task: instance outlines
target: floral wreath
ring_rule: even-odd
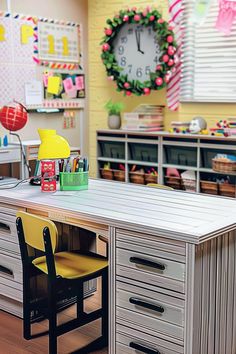
[[[174,38],[173,28],[163,19],[161,15],[156,9],[152,10],[148,7],[142,11],[137,11],[137,8],[133,7],[132,9],[122,10],[112,19],[108,19],[106,22],[109,27],[104,29],[105,35],[102,42],[102,52],[101,57],[106,69],[108,79],[112,81],[115,80],[117,84],[117,91],[124,91],[124,95],[129,96],[133,94],[140,96],[150,94],[151,90],[159,90],[165,87],[169,81],[174,70],[174,66],[178,59],[176,55],[176,47],[177,45]],[[157,65],[155,72],[150,72],[150,80],[141,83],[139,80],[128,80],[127,74],[122,75],[122,69],[118,64],[113,51],[113,40],[121,28],[126,23],[130,23],[143,25],[147,27],[151,26],[156,33],[159,46],[162,53],[161,57],[159,58],[160,64]]]

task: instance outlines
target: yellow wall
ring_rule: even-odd
[[[167,0],[151,0],[147,1],[141,0],[132,1],[122,0],[89,0],[89,21],[88,25],[89,31],[89,97],[89,139],[90,137],[89,149],[91,172],[92,175],[96,176],[96,129],[107,129],[107,114],[104,108],[104,104],[111,98],[115,100],[122,100],[125,104],[125,111],[129,112],[135,108],[138,104],[143,103],[162,104],[166,105],[165,90],[158,92],[153,92],[150,96],[132,97],[124,97],[122,93],[116,92],[115,84],[107,80],[105,69],[101,61],[100,55],[101,53],[100,44],[103,34],[103,30],[106,25],[106,19],[113,17],[116,12],[123,8],[130,6],[144,7],[148,5],[156,6],[163,15],[164,18],[168,19]],[[206,118],[208,122],[208,126],[213,126],[217,120],[231,116],[236,115],[236,104],[182,104],[178,113],[170,112],[167,108],[165,111],[165,125],[168,130],[171,120],[191,120],[195,115],[200,115]]]

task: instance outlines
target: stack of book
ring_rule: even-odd
[[[164,125],[163,106],[155,105],[146,105],[142,104],[137,107],[134,112],[124,114],[124,122],[122,128],[122,129],[127,130],[150,131],[163,131],[164,129]]]

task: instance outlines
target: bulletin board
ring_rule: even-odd
[[[85,83],[82,59],[81,26],[77,23],[47,19],[30,16],[0,12],[0,106],[8,104],[15,100],[25,105],[28,109],[45,108],[82,108],[84,104],[83,99],[85,96]]]

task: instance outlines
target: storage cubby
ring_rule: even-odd
[[[218,154],[236,155],[236,137],[225,137],[183,134],[172,134],[165,132],[136,132],[122,130],[118,131],[106,130],[97,131],[97,145],[98,177],[109,178],[116,180],[140,184],[158,183],[189,192],[199,192],[216,195],[235,197],[236,171],[217,171],[212,168],[212,159]],[[186,178],[174,176],[166,176],[167,168],[177,169],[180,175],[185,171],[189,171]],[[111,165],[112,171],[102,173],[101,170],[108,161]],[[152,168],[158,172],[158,177],[149,172]],[[121,164],[125,167],[125,171],[120,171],[119,164]],[[131,171],[133,165],[136,165],[135,171]],[[143,173],[139,173],[139,169],[143,169]]]
[[[184,146],[173,146],[165,145],[164,148],[164,163],[167,164],[174,165],[189,166],[196,167],[197,165],[197,148],[188,147]]]
[[[152,162],[156,163],[158,160],[158,146],[144,143],[128,143],[129,153],[129,160],[139,161],[146,162]]]
[[[200,149],[201,159],[201,167],[206,168],[212,168],[212,159],[218,154],[223,154],[232,155],[236,156],[236,151],[229,150],[224,148],[222,149],[217,149],[217,147],[213,148],[202,148]]]
[[[99,141],[99,143],[98,156],[107,158],[118,159],[125,159],[125,145],[123,142],[113,141]]]

